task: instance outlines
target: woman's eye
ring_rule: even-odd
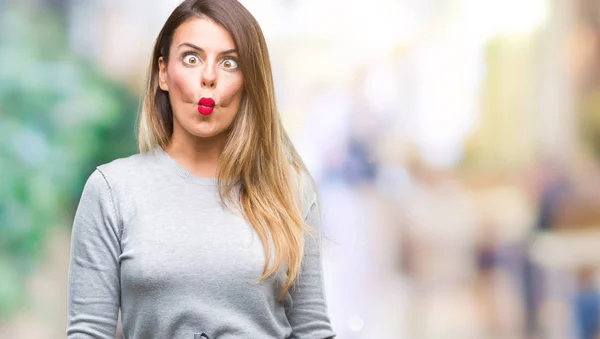
[[[232,69],[236,69],[238,66],[236,61],[232,59],[225,59],[222,64],[224,68],[229,70]]]
[[[196,65],[199,61],[199,59],[194,55],[186,55],[183,60],[184,60],[185,63],[191,65]]]

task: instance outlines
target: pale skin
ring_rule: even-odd
[[[168,92],[174,117],[172,139],[166,150],[169,155],[187,169],[199,177],[216,177],[219,156],[224,148],[228,131],[240,107],[243,91],[243,77],[236,60],[238,56],[233,39],[227,30],[210,19],[204,17],[189,19],[176,29],[170,49],[168,63],[161,57],[159,61],[159,85],[162,90]],[[201,97],[214,99],[215,103],[214,111],[209,116],[201,115],[198,111],[198,102]]]

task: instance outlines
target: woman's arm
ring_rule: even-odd
[[[315,193],[312,198],[308,212],[305,217],[305,220],[314,230],[313,234],[306,235],[304,257],[300,273],[296,281],[290,291],[292,298],[292,305],[287,311],[287,316],[292,328],[292,333],[290,338],[312,338],[317,339],[332,338],[336,335],[332,330],[328,315],[323,285],[323,277],[321,256],[321,221],[318,201]]]
[[[104,176],[100,171],[96,170],[91,174],[86,183],[74,219],[71,242],[71,253],[68,278],[68,311],[67,338],[71,339],[80,338],[106,338],[114,339],[117,323],[118,310],[120,305],[120,276],[119,255],[121,254],[120,239],[121,234],[111,190]]]

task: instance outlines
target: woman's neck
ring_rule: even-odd
[[[208,177],[213,178],[217,176],[217,171],[219,158],[224,148],[226,140],[226,135],[219,135],[209,138],[199,138],[194,136],[186,137],[174,132],[173,136],[165,151],[167,153],[182,166],[194,174],[200,177]]]

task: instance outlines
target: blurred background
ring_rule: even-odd
[[[600,243],[600,1],[590,0],[241,0],[261,24],[269,45],[280,109],[289,133],[319,184],[323,209],[325,287],[333,326],[340,339],[479,339],[598,338]],[[178,0],[0,0],[0,338],[65,338],[66,288],[72,220],[84,183],[96,165],[136,153],[134,127],[153,41]]]

